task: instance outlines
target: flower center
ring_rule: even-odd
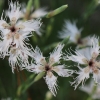
[[[16,43],[15,45],[12,41],[11,45],[12,47],[16,47]]]
[[[83,43],[80,37],[77,41],[78,44],[83,44]]]
[[[14,26],[10,28],[11,32],[15,32],[16,30],[16,28]]]
[[[91,60],[90,60],[88,64],[90,67],[93,67],[94,62]]]
[[[51,70],[50,66],[48,65],[46,65],[45,68],[46,72],[47,71]]]

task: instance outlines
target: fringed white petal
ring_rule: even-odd
[[[83,86],[85,82],[89,77],[89,72],[88,71],[86,72],[84,71],[88,69],[84,68],[82,69],[78,72],[77,71],[78,76],[76,77],[74,82],[71,82],[71,85],[74,85],[75,89],[76,89],[79,84],[82,83],[82,87]]]
[[[30,66],[26,66],[26,70],[30,71],[28,72],[33,72],[37,74],[38,74],[44,71],[44,66],[43,66],[39,64],[35,65],[37,64],[32,63]]]
[[[77,50],[78,52],[89,60],[92,58],[91,52],[91,48],[88,47],[83,49]]]
[[[3,28],[4,29],[7,24],[5,20],[0,20],[0,28],[1,32]]]
[[[56,96],[57,92],[56,88],[57,90],[57,77],[56,77],[51,73],[53,72],[48,72],[46,76],[47,77],[44,77],[45,80],[47,85],[48,85],[49,90],[53,93],[54,96]]]
[[[95,56],[96,58],[99,54],[99,48],[100,50],[99,43],[99,38],[95,36],[94,35],[91,39],[91,43],[92,45],[91,50],[91,54],[95,54]]]
[[[98,69],[96,69],[93,73],[93,78],[96,83],[100,84],[100,70]]]
[[[37,35],[41,36],[43,31],[43,29],[41,28],[35,31]]]
[[[33,57],[36,63],[39,64],[45,65],[46,63],[45,57],[43,57],[43,55],[39,48],[40,47],[36,47],[33,54]]]
[[[20,7],[21,7],[17,1],[13,3],[12,1],[10,2],[9,3],[9,9],[6,13],[8,17],[9,17],[11,21],[16,21],[19,19],[21,12],[20,11]],[[16,20],[14,20],[14,19],[15,19]]]
[[[2,38],[7,37],[7,34],[10,33],[10,30],[6,29],[1,29],[1,38],[4,39]]]
[[[14,68],[15,70],[17,65],[18,67],[18,61],[17,60],[18,56],[16,55],[10,54],[9,59],[9,63],[12,69],[13,74],[14,72]]]
[[[25,38],[21,35],[17,33],[17,34],[14,35],[14,44],[16,44],[16,48],[21,47],[19,48],[26,47],[25,42]]]
[[[38,18],[42,17],[47,14],[46,8],[40,8],[36,10],[31,14],[31,18]]]
[[[82,29],[78,29],[77,25],[76,27],[76,22],[74,20],[73,24],[71,21],[67,20],[66,19],[64,26],[64,27],[60,33],[59,31],[59,36],[60,38],[64,38],[68,36],[70,36],[70,40],[75,43],[77,42],[77,36],[79,39]]]
[[[27,36],[23,36],[22,34],[16,33],[14,36],[14,41],[13,41],[15,45],[16,43],[16,48],[19,48],[24,51],[24,54],[25,52],[28,56],[32,57],[33,51],[33,47],[29,44],[25,42],[25,39],[27,39]]]
[[[25,40],[27,38],[33,36],[32,32],[26,31],[21,31],[21,29],[18,33],[22,35]]]
[[[16,66],[19,66],[20,71],[21,70],[27,66],[29,66],[29,64],[28,57],[30,52],[26,52],[26,47],[25,49],[15,48],[17,47],[13,47],[10,49],[9,58],[9,63],[12,68],[16,68]]]
[[[8,55],[9,51],[10,44],[12,43],[12,38],[8,39],[7,39],[6,35],[4,38],[3,36],[3,41],[1,41],[0,46],[1,51],[0,52],[3,56],[4,57]]]
[[[39,30],[40,26],[41,26],[41,22],[40,21],[42,20],[38,19],[36,20],[32,20],[26,21],[20,24],[21,25],[18,25],[22,27],[23,25],[23,27],[22,31],[30,31],[28,32]],[[19,28],[20,28],[21,27],[19,27]]]
[[[68,77],[72,75],[73,73],[73,71],[65,68],[64,65],[60,65],[53,67],[53,71],[54,71],[60,76],[64,77]]]
[[[49,64],[52,65],[55,63],[59,63],[59,61],[61,58],[62,54],[62,50],[64,46],[63,44],[59,44],[53,51],[54,52],[50,53]]]
[[[86,64],[87,61],[90,60],[91,57],[90,52],[88,48],[84,48],[86,49],[76,50],[75,53],[77,55],[73,55],[70,51],[70,53],[67,52],[67,56],[65,53],[64,59],[67,60],[71,60],[80,64]]]

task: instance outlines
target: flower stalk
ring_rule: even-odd
[[[41,1],[37,0],[34,0],[34,5],[37,10],[40,6],[40,3],[39,2]]]
[[[28,18],[30,14],[31,9],[33,4],[33,0],[29,0],[27,5],[26,10],[25,20],[28,19]]]
[[[34,80],[35,74],[31,74],[33,75],[30,75],[28,79],[22,84],[18,87],[17,94],[17,96],[19,96],[24,93],[25,93],[25,92],[34,82]]]
[[[92,97],[92,95],[96,92],[97,88],[97,85],[94,85],[92,92],[88,98],[86,99],[89,100],[93,100]]]
[[[45,14],[47,15],[43,17],[47,18],[50,18],[64,11],[68,6],[69,5],[64,5],[52,11],[47,14]]]

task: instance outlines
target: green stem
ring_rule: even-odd
[[[86,10],[83,16],[84,21],[86,21],[89,17],[94,11],[98,5],[98,4],[97,0],[92,0],[90,4],[88,5],[90,6],[87,6]]]
[[[41,79],[44,75],[46,73],[42,72],[35,77],[35,74],[33,74],[25,81],[27,82],[25,82],[18,87],[17,94],[18,97],[22,95],[21,94],[25,93],[30,86],[34,83]]]
[[[47,18],[50,18],[64,11],[68,6],[69,5],[64,5],[50,12],[43,17]]]
[[[92,92],[88,98],[86,99],[89,100],[93,100],[92,97],[92,95],[96,92],[97,88],[96,84],[93,88]]]
[[[0,15],[1,13],[3,8],[4,2],[4,0],[0,0]]]
[[[64,44],[66,45],[64,46],[67,46],[69,39],[69,37],[66,37],[65,39],[60,42],[56,42],[48,46],[47,46],[42,50],[45,52],[52,49],[53,48],[55,48],[59,43]]]
[[[29,0],[26,8],[25,20],[27,20],[29,17],[33,3],[33,0]]]
[[[36,10],[37,9],[40,7],[40,1],[38,0],[34,0],[34,4]]]
[[[35,76],[35,74],[33,74],[25,81],[27,82],[25,82],[19,86],[17,92],[17,96],[19,96],[26,91],[28,87],[32,84]]]

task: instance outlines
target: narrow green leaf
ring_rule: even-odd
[[[86,21],[89,17],[95,10],[98,5],[99,5],[98,0],[92,0],[88,6],[87,5],[86,10],[83,14],[84,21]]]
[[[34,0],[34,5],[35,9],[38,9],[40,5],[40,1],[38,0]]]
[[[35,77],[35,74],[33,74],[18,88],[17,93],[18,96],[20,96],[21,94],[25,93],[29,87],[30,87],[33,83],[37,82],[39,80],[44,76],[45,73],[43,72],[39,74]],[[34,77],[35,77],[35,78]]]
[[[43,50],[45,52],[52,49],[52,48],[56,47],[59,42],[55,42],[57,43],[53,43],[45,47]]]
[[[31,9],[33,4],[33,0],[29,0],[27,5],[26,10],[25,19],[23,20],[27,20],[29,17]]]
[[[50,12],[43,17],[47,18],[50,18],[64,11],[68,6],[69,5],[64,5]]]
[[[32,3],[33,5],[33,0],[29,0],[27,6],[26,11],[29,12],[31,11]]]
[[[60,43],[67,45],[70,38],[71,37],[67,37]]]
[[[65,39],[60,42],[56,42],[51,44],[51,45],[46,46],[43,50],[45,52],[54,48],[60,43],[63,44],[65,44],[65,47],[67,45],[70,37],[66,37]]]
[[[42,78],[45,74],[45,72],[42,72],[36,76],[34,80],[34,82],[36,82]]]
[[[20,87],[19,85],[17,92],[17,96],[19,96],[25,92],[34,82],[34,80],[35,74],[31,74],[33,75],[30,75],[28,79],[22,84],[21,85]]]

